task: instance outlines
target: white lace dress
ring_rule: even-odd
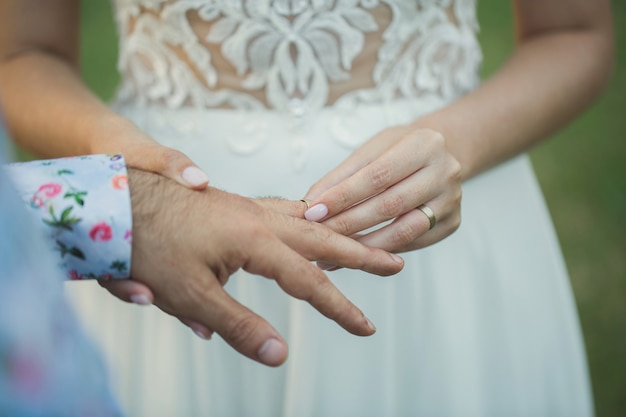
[[[394,278],[381,278],[346,269],[330,273],[333,282],[371,318],[379,330],[372,338],[351,336],[303,302],[288,298],[272,281],[237,272],[226,289],[246,305],[272,322],[290,344],[289,361],[279,369],[267,368],[239,355],[218,337],[207,343],[156,309],[125,305],[98,288],[72,288],[77,307],[110,360],[115,387],[129,416],[307,417],[464,416],[591,416],[593,412],[583,344],[569,282],[550,219],[527,157],[523,155],[465,183],[461,229],[435,246],[405,255],[406,268]],[[301,198],[309,186],[349,155],[351,151],[384,127],[412,120],[475,88],[482,54],[476,40],[475,2],[471,0],[115,0],[120,37],[120,69],[123,79],[114,107],[162,143],[184,151],[209,173],[213,185],[244,195]]]

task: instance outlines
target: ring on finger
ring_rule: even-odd
[[[418,205],[417,209],[424,213],[427,217],[429,221],[429,230],[433,229],[437,222],[437,219],[433,211],[430,207],[425,204],[423,204],[419,206]]]
[[[310,203],[311,205],[312,201],[307,199],[300,199],[300,201],[306,204],[307,211],[310,207]]]

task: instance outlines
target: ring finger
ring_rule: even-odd
[[[460,213],[455,212],[447,216],[436,214],[442,211],[441,200],[433,200],[425,205],[432,210],[436,220],[431,229],[431,218],[423,211],[417,208],[398,217],[391,223],[375,231],[358,237],[358,241],[367,246],[380,248],[392,252],[403,252],[423,248],[444,238],[456,230],[460,222]]]
[[[409,212],[424,202],[436,198],[439,192],[439,187],[433,185],[436,181],[434,170],[424,169],[403,180],[381,193],[323,222],[327,226],[339,233],[348,236],[362,231]]]

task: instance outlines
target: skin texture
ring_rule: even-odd
[[[355,335],[366,336],[373,334],[376,330],[363,313],[339,292],[320,269],[309,261],[316,260],[359,269],[378,275],[396,274],[404,266],[401,259],[384,251],[366,247],[352,239],[333,232],[325,226],[293,217],[305,209],[304,203],[270,200],[261,203],[209,187],[203,191],[192,191],[156,174],[130,169],[129,174],[134,225],[131,275],[134,281],[106,283],[102,285],[123,293],[123,287],[139,282],[152,290],[154,304],[167,313],[177,317],[197,331],[216,332],[239,352],[266,365],[275,366],[283,363],[287,355],[287,344],[269,323],[230,297],[222,287],[233,273],[240,269],[272,279],[289,295],[308,302],[321,313]],[[263,351],[262,347],[269,341],[276,342],[273,349]],[[162,204],[166,195],[169,203]]]

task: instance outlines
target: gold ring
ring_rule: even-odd
[[[300,199],[300,201],[306,204],[307,210],[309,209],[310,205],[313,202],[310,200],[304,199]]]
[[[423,204],[416,208],[424,213],[427,217],[429,221],[429,230],[433,229],[437,222],[436,216],[431,208],[424,204]]]

